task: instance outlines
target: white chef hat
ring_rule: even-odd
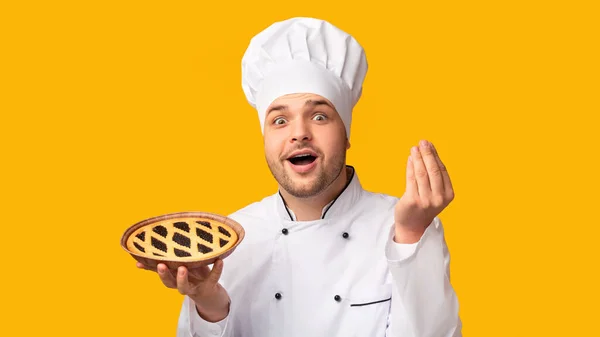
[[[349,137],[352,117],[352,110],[361,96],[363,83],[368,67],[365,53],[361,45],[351,36],[328,22],[313,18],[300,17],[274,23],[252,39],[242,59],[242,86],[248,102],[257,110],[263,133],[267,107],[277,98],[287,94],[298,93],[313,93],[328,99],[335,107],[345,125],[347,138]]]

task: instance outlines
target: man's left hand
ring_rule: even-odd
[[[395,206],[395,234],[394,241],[398,243],[414,243],[419,241],[425,230],[434,219],[454,198],[454,193],[448,173],[435,148],[429,141],[421,140],[418,145],[411,148],[411,153],[408,158],[406,174],[406,191]]]

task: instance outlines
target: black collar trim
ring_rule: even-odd
[[[355,169],[352,165],[347,165],[346,168],[351,168],[351,175],[349,179],[348,178],[346,184],[342,190],[336,197],[329,205],[325,211],[323,213],[321,219],[324,219],[327,213],[338,199],[341,196],[351,183],[354,178],[355,173]],[[278,191],[278,193],[280,197],[283,202],[285,209],[290,219],[290,221],[295,221],[293,216],[291,214],[287,205],[287,204],[280,191]]]

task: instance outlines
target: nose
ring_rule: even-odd
[[[301,120],[294,121],[293,126],[290,128],[291,132],[290,142],[293,143],[300,141],[301,142],[308,141],[312,140],[312,134],[309,126],[304,120],[300,119]]]

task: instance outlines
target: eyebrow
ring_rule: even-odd
[[[309,107],[314,108],[320,105],[324,105],[328,106],[333,109],[334,109],[332,105],[328,102],[325,100],[314,100],[308,99],[310,100],[306,100],[304,106],[306,107],[304,108]],[[273,111],[287,111],[289,106],[285,105],[275,105],[270,108],[267,112],[266,116],[267,116]]]

